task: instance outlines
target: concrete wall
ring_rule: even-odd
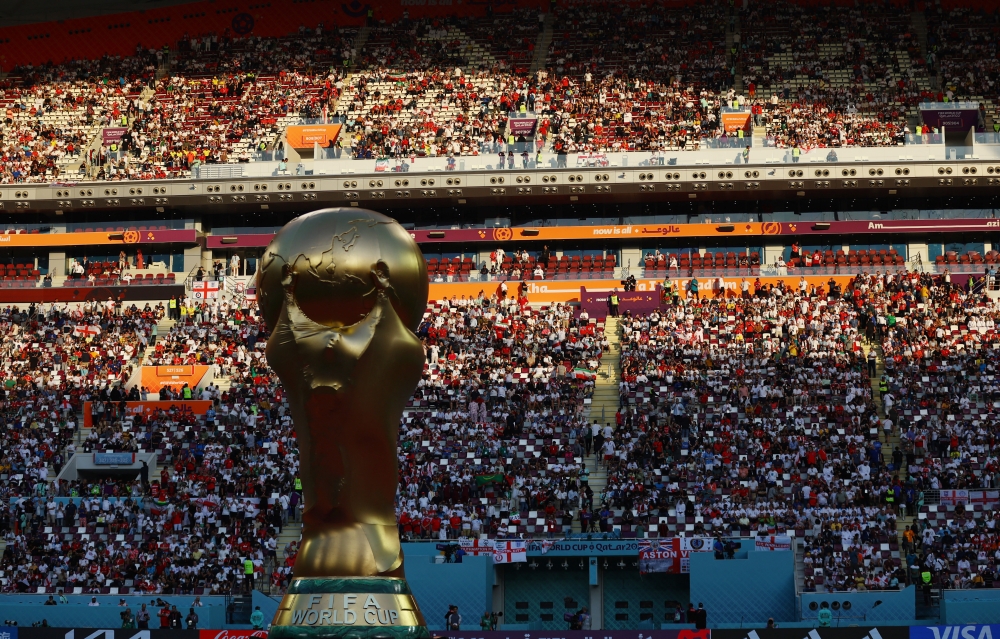
[[[478,621],[483,613],[492,610],[492,594],[494,579],[494,569],[492,557],[476,557],[466,556],[461,564],[445,564],[435,563],[434,557],[439,554],[432,544],[404,544],[406,577],[428,625],[431,630],[441,630],[444,626],[444,617],[450,605],[457,605],[463,618],[463,629],[479,629]]]
[[[563,615],[576,612],[583,607],[593,608],[588,567],[580,568],[578,559],[535,560],[536,568],[531,568],[530,564],[509,565],[503,566],[505,595],[504,624],[527,624],[529,629],[564,630],[568,627]]]
[[[1000,590],[990,589],[976,589],[974,590],[942,590],[941,605],[941,623],[945,625],[978,624],[1000,624]]]
[[[70,603],[46,607],[43,602],[48,599],[48,595],[5,595],[0,600],[0,609],[3,618],[15,621],[22,627],[46,620],[53,627],[116,628],[121,626],[119,600],[124,598],[134,614],[140,609],[142,603],[146,603],[152,617],[150,624],[151,628],[159,628],[159,621],[156,615],[159,609],[154,602],[157,596],[118,595],[97,595],[100,607],[90,607],[91,595],[66,595]],[[225,624],[225,611],[224,598],[219,596],[201,596],[203,606],[197,610],[200,628],[223,628]],[[168,603],[176,605],[185,617],[195,596],[159,595]]]
[[[729,623],[764,626],[770,616],[777,622],[787,622],[797,620],[795,607],[794,556],[792,552],[751,552],[747,553],[746,559],[716,560],[713,553],[690,553],[690,600],[696,604],[703,603],[708,613],[708,623],[711,628],[716,624]]]
[[[407,578],[431,630],[441,630],[448,605],[457,604],[463,617],[463,630],[477,630],[479,617],[486,611],[504,611],[503,627],[508,630],[564,630],[563,615],[589,605],[596,629],[648,629],[664,627],[669,601],[704,603],[711,628],[762,627],[771,616],[785,628],[815,626],[815,612],[808,607],[811,602],[839,603],[835,626],[915,624],[915,592],[912,587],[896,592],[846,593],[805,593],[795,596],[793,553],[740,551],[735,560],[716,560],[712,553],[692,553],[690,575],[640,575],[627,555],[616,554],[614,564],[602,569],[604,559],[554,550],[544,555],[531,551],[528,563],[494,566],[490,557],[466,557],[462,564],[437,564],[435,543],[404,544]],[[88,607],[91,595],[68,595],[70,604],[43,606],[47,595],[15,595],[0,596],[2,615],[24,626],[46,619],[51,626],[88,627],[119,627],[119,595],[98,596],[101,607]],[[1000,623],[1000,590],[944,591],[941,606],[942,624]],[[201,628],[225,628],[224,597],[202,596]],[[278,599],[254,592],[253,602],[270,620],[278,604]],[[162,596],[186,615],[194,596]],[[144,601],[151,609],[156,596],[124,595],[134,613]],[[607,542],[616,546],[625,542]]]
[[[273,619],[278,607],[281,597],[277,595],[273,597],[260,592],[255,589],[252,594],[252,607],[259,607],[267,624]]]
[[[888,591],[845,593],[801,593],[801,617],[803,621],[816,620],[819,606],[823,602],[830,604],[835,619],[845,626],[849,622],[854,624],[875,623],[906,622],[915,619],[915,588],[911,586],[899,591]],[[832,609],[834,603],[839,604],[836,610]],[[815,610],[810,604],[815,604]]]
[[[602,570],[603,606],[603,629],[620,630],[639,628],[660,628],[663,624],[671,622],[674,609],[673,604],[678,603],[686,610],[690,592],[688,575],[658,574],[637,575],[635,568]]]

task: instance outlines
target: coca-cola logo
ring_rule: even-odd
[[[203,630],[199,631],[200,635],[200,639],[266,639],[268,635],[267,630],[227,630]]]

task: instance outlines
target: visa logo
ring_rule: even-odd
[[[932,634],[934,639],[992,639],[991,625],[985,625],[979,626],[973,625],[966,626],[940,626],[927,628]]]

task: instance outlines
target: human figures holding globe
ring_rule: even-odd
[[[267,248],[257,282],[261,309],[271,332],[265,355],[286,389],[300,451],[304,506],[302,543],[294,569],[294,580],[274,619],[278,636],[336,636],[345,633],[420,637],[427,629],[403,579],[403,559],[397,531],[394,502],[398,474],[396,452],[399,418],[423,371],[424,352],[414,332],[426,305],[427,279],[423,257],[409,234],[392,219],[370,211],[332,209],[306,214],[287,225]],[[384,618],[365,609],[347,610],[353,596],[361,605],[369,596],[386,597]],[[328,597],[339,601],[323,609]]]

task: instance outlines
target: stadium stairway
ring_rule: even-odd
[[[910,20],[914,33],[918,36],[921,49],[925,56],[928,51],[928,30],[926,17],[923,11],[915,11],[910,14]],[[936,89],[941,85],[936,82],[937,77],[932,77],[932,87]]]
[[[873,400],[877,408],[878,414],[881,420],[886,418],[879,390],[879,380],[885,371],[883,354],[879,345],[875,342],[869,343],[865,342],[862,347],[866,358],[871,350],[875,350],[877,359],[876,374],[870,378]],[[892,433],[887,441],[883,441],[883,458],[887,463],[891,461],[893,450],[897,447],[902,448],[899,429],[897,428]],[[897,523],[897,529],[902,532],[905,521],[901,517]],[[883,431],[880,426],[877,435],[881,442]],[[905,473],[901,473],[901,478],[905,479]]]
[[[553,38],[553,25],[554,21],[553,14],[550,10],[545,16],[543,24],[543,28],[538,37],[535,47],[532,62],[529,73],[534,74],[545,67],[549,49]]]
[[[885,371],[884,362],[884,357],[882,353],[881,348],[877,343],[864,343],[862,347],[866,358],[871,350],[875,350],[877,359],[876,374],[870,378],[870,382],[872,389],[872,396],[880,419],[885,419],[886,416],[879,391],[879,381],[882,375]],[[897,446],[901,447],[901,442],[898,428],[893,430],[891,435],[887,441],[883,441],[883,456],[886,461],[891,461],[892,453]],[[878,436],[880,440],[883,433],[881,427],[878,430]],[[900,523],[900,531],[902,527]]]
[[[290,543],[294,542],[297,546],[300,541],[302,526],[301,522],[288,521],[282,528],[282,530],[278,537],[277,556],[279,564],[284,562],[285,557],[284,552],[285,547]]]
[[[805,552],[805,545],[802,540],[793,537],[793,551],[795,556],[794,561],[794,579],[796,594],[799,595],[804,591],[805,583],[805,566],[804,562]]]
[[[157,68],[155,78],[158,81],[169,75],[175,59],[175,50],[169,49]]]
[[[589,414],[589,420],[603,424],[614,423],[614,417],[618,409],[619,395],[618,385],[620,378],[619,364],[620,360],[620,331],[618,318],[608,316],[605,320],[605,335],[609,344],[608,350],[602,355],[600,367],[596,381]]]
[[[733,87],[738,94],[742,94],[744,90],[742,75],[742,66],[739,55],[733,55],[733,50],[734,44],[738,49],[740,40],[740,11],[733,11],[727,24],[726,35],[726,60],[728,69],[735,69],[733,81]]]
[[[218,376],[214,378],[213,382],[219,390],[220,394],[229,391],[232,385],[231,380],[228,376]]]
[[[753,147],[763,149],[766,141],[766,128],[763,126],[755,126],[752,133]]]
[[[618,319],[609,316],[605,320],[605,332],[609,345],[601,360],[601,367],[597,377],[588,419],[591,423],[596,422],[602,426],[609,424],[614,425],[619,399],[618,385],[620,378],[619,364],[620,358],[620,332]],[[607,473],[604,465],[600,463],[601,457],[596,451],[592,451],[592,455],[588,456],[585,461],[589,475],[589,484],[594,493],[595,510],[599,508],[601,497],[607,485]],[[574,531],[579,531],[579,523],[577,520],[574,524]]]
[[[354,65],[366,44],[373,30],[370,26],[366,24],[359,30],[351,49],[352,57],[350,68],[354,69]],[[344,79],[344,88],[352,86],[349,82],[350,77]]]
[[[328,110],[329,114],[340,114],[339,108],[340,106],[340,102],[347,93],[348,89],[353,86],[354,80],[354,73],[347,73],[343,80],[343,90],[330,106]]]
[[[103,137],[101,134],[103,127],[96,124],[93,124],[84,126],[85,134],[90,140],[77,156],[64,156],[57,161],[57,166],[61,172],[69,170],[82,163],[87,163],[87,159],[92,148],[95,152],[99,151],[103,143]]]
[[[150,365],[149,357],[156,352],[154,347],[160,335],[167,335],[176,322],[165,315],[160,319],[156,326],[156,331],[144,354],[142,365]]]
[[[877,359],[876,372],[871,378],[872,394],[880,419],[885,419],[886,415],[884,409],[879,390],[879,380],[885,371],[884,358],[881,347],[876,340],[869,343],[864,343],[863,347],[866,359],[870,350],[875,349]],[[908,524],[915,516],[903,517],[903,509],[899,509],[896,525],[897,539],[897,550],[892,557],[903,565],[905,561],[905,555],[898,544],[902,538],[902,534]],[[899,429],[895,428],[887,441],[883,441],[883,458],[886,463],[890,462],[892,458],[892,452],[898,447],[902,449]],[[901,472],[897,472],[901,479],[906,480],[906,469]],[[880,427],[877,436],[881,439],[883,432]]]

